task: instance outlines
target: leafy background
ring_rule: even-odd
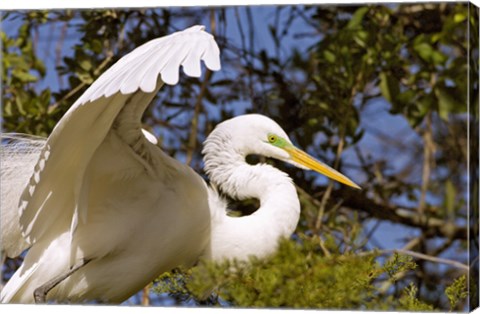
[[[289,240],[282,241],[278,254],[264,261],[252,260],[248,265],[231,261],[220,265],[203,262],[193,269],[177,269],[164,275],[123,304],[183,305],[394,310],[466,310],[478,305],[478,238],[468,236],[478,232],[478,140],[478,114],[478,9],[467,3],[404,4],[340,6],[328,5],[257,6],[36,11],[2,12],[2,130],[47,136],[64,113],[97,77],[122,56],[148,40],[197,24],[203,24],[216,38],[221,50],[222,70],[217,73],[206,72],[200,80],[182,76],[178,86],[163,88],[145,114],[143,126],[157,135],[164,150],[202,173],[201,143],[218,122],[241,113],[256,112],[270,116],[284,128],[295,143],[352,178],[363,190],[357,191],[329,182],[325,178],[253,155],[250,162],[270,162],[293,176],[302,204],[302,217],[296,232]],[[6,281],[21,262],[20,258],[3,260],[2,282]],[[231,201],[239,216],[255,211],[256,201],[239,202]]]

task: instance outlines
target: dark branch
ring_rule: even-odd
[[[438,218],[422,217],[416,213],[409,210],[401,208],[378,203],[373,201],[367,197],[361,192],[354,191],[349,189],[340,189],[332,192],[332,198],[337,200],[340,198],[344,200],[342,206],[365,212],[378,219],[387,220],[404,225],[421,229],[424,233],[426,237],[432,237],[437,236],[455,239],[467,240],[467,228],[458,226]]]

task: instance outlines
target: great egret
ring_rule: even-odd
[[[220,123],[206,140],[203,151],[206,171],[211,181],[212,189],[192,169],[167,155],[156,144],[153,135],[141,130],[141,116],[163,83],[177,84],[180,65],[188,76],[199,76],[201,59],[210,70],[220,70],[219,49],[212,36],[200,25],[148,42],[121,59],[94,82],[58,123],[39,153],[30,180],[19,197],[19,210],[6,208],[10,222],[2,232],[12,234],[4,248],[13,257],[29,246],[24,262],[8,282],[1,293],[1,302],[27,303],[39,301],[79,302],[89,300],[112,303],[121,302],[135,293],[162,273],[180,265],[191,265],[200,257],[218,260],[225,258],[244,259],[251,255],[262,257],[273,252],[279,239],[292,235],[299,218],[300,204],[292,181],[286,174],[267,164],[250,165],[245,162],[246,155],[253,153],[282,160],[299,167],[315,170],[350,186],[359,187],[346,177],[293,146],[286,133],[272,119],[256,114],[240,116]],[[226,215],[226,202],[217,194],[218,189],[235,198],[259,198],[261,206],[250,216],[235,218]]]

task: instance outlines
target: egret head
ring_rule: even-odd
[[[299,168],[313,170],[337,181],[355,188],[360,189],[360,187],[347,177],[298,148],[294,146],[285,131],[273,120],[265,116],[257,114],[247,114],[227,120],[218,125],[212,133],[212,135],[220,133],[228,137],[234,146],[236,151],[242,156],[246,156],[250,154],[255,154],[277,159],[291,164]]]

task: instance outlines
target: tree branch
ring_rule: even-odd
[[[427,237],[439,236],[449,238],[467,240],[467,229],[464,227],[459,227],[452,223],[436,218],[429,218],[428,220],[424,217],[420,217],[418,213],[409,209],[392,206],[375,202],[370,199],[361,192],[354,191],[350,189],[341,189],[332,191],[332,198],[343,198],[343,206],[356,210],[365,212],[378,219],[388,220],[392,222],[403,224],[407,226],[414,227],[422,229]]]
[[[379,251],[381,254],[398,253],[406,255],[409,255],[416,258],[426,260],[431,262],[445,264],[453,266],[464,270],[469,271],[469,266],[460,262],[453,260],[432,256],[417,252],[409,250],[401,249],[392,249],[390,250],[385,250]]]
[[[191,124],[191,132],[189,137],[186,155],[187,155],[186,160],[186,165],[190,165],[193,159],[193,155],[195,151],[197,142],[198,126],[198,120],[200,113],[202,105],[202,101],[204,97],[208,84],[212,76],[212,72],[207,68],[204,80],[202,82],[200,90],[196,100],[194,109],[194,113]],[[215,23],[214,12],[212,9],[210,17],[211,30],[212,34],[215,34]]]

